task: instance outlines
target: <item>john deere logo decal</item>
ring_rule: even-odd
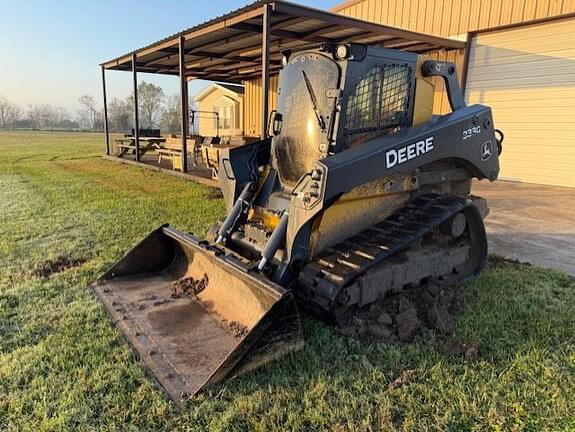
[[[481,148],[481,157],[482,161],[486,161],[491,158],[492,154],[492,143],[491,141],[488,141],[484,142]]]

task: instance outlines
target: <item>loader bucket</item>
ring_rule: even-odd
[[[196,394],[205,387],[256,368],[303,346],[301,326],[292,293],[270,281],[262,274],[252,271],[228,250],[210,245],[189,234],[180,233],[167,225],[153,232],[93,284],[93,289],[118,327],[149,368],[156,379],[174,401],[181,402],[186,396]]]

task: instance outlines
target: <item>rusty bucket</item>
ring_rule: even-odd
[[[257,272],[227,249],[212,245],[189,234],[182,233],[168,226],[162,226],[149,235],[92,285],[93,289],[118,327],[149,368],[156,379],[174,401],[179,402],[208,386],[257,368],[303,346],[301,324],[292,294]]]

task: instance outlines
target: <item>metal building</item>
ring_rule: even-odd
[[[465,89],[466,98],[469,103],[486,103],[492,107],[497,127],[505,131],[505,150],[502,156],[501,178],[543,184],[575,187],[575,70],[575,0],[350,0],[332,9],[340,14],[433,35],[468,41],[466,51],[442,52],[436,55],[441,59],[448,59],[458,64]],[[438,111],[445,111],[448,101],[438,98],[436,107]]]

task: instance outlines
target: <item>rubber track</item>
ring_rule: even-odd
[[[318,258],[306,265],[300,275],[300,280],[307,285],[312,280],[317,294],[332,303],[342,289],[352,283],[354,279],[373,267],[406,248],[455,214],[472,204],[470,200],[456,195],[428,193],[414,199],[384,221],[328,249]],[[317,283],[323,278],[322,284]],[[325,290],[326,285],[331,287]]]

